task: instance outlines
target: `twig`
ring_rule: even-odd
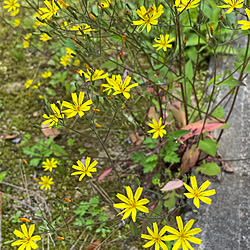
[[[79,241],[86,231],[86,228],[80,235],[76,241],[70,249],[70,250],[74,250],[75,248],[75,247]]]

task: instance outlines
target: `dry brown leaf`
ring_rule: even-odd
[[[88,246],[87,250],[100,250],[101,248],[102,247],[97,248],[98,245],[101,244],[101,241],[96,241],[92,243]]]
[[[60,130],[53,128],[50,129],[48,126],[49,126],[49,124],[43,125],[45,124],[41,124],[43,134],[47,137],[52,138],[50,137],[54,138],[58,136],[60,134]]]
[[[177,189],[183,186],[183,181],[178,179],[174,179],[176,180],[169,181],[164,187],[159,190],[163,191],[169,191]]]

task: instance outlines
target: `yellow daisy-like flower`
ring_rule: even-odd
[[[166,133],[166,130],[164,129],[165,125],[162,125],[162,118],[160,118],[158,124],[155,119],[152,119],[152,123],[148,123],[148,127],[149,125],[152,129],[146,132],[150,133],[154,133],[152,138],[154,139],[159,137],[160,135],[161,139]]]
[[[28,48],[30,44],[29,43],[28,41],[24,41],[23,44],[23,48]]]
[[[47,78],[51,77],[52,73],[50,72],[44,72],[42,75],[42,77],[46,79]]]
[[[69,57],[73,58],[76,54],[76,52],[71,49],[67,47],[66,50],[67,53]]]
[[[51,37],[46,33],[44,33],[40,35],[40,40],[45,42],[51,39]]]
[[[138,187],[136,191],[134,196],[133,197],[133,193],[130,187],[128,185],[126,188],[127,195],[128,197],[125,196],[119,193],[116,195],[120,200],[124,202],[125,203],[121,203],[113,204],[114,207],[120,209],[124,209],[122,212],[117,215],[119,215],[124,213],[122,220],[126,219],[127,218],[132,214],[132,218],[133,222],[136,222],[136,217],[137,209],[145,213],[149,213],[149,212],[148,208],[144,206],[145,204],[149,203],[149,200],[144,198],[144,199],[139,200],[140,197],[142,193],[143,189],[142,187]]]
[[[157,50],[159,50],[163,48],[164,51],[167,51],[167,48],[171,48],[172,46],[172,44],[169,44],[175,39],[173,38],[169,40],[169,34],[166,34],[164,38],[164,35],[160,35],[160,40],[157,40],[157,38],[153,39],[159,44],[154,44],[153,47],[158,47]]]
[[[133,21],[134,26],[135,25],[139,25],[137,31],[142,32],[147,26],[147,32],[150,32],[151,28],[151,25],[156,25],[158,24],[158,20],[155,20],[158,18],[164,13],[163,8],[162,4],[161,6],[160,4],[158,8],[154,4],[147,12],[146,8],[143,6],[141,6],[139,10],[138,8],[136,12],[141,19],[142,20]]]
[[[48,171],[52,172],[52,169],[57,167],[57,164],[58,160],[57,162],[54,158],[50,159],[52,160],[46,159],[46,161],[42,162],[44,170],[45,171],[50,170]]]
[[[72,168],[78,170],[70,175],[80,175],[79,180],[80,181],[82,180],[85,175],[87,175],[89,177],[93,177],[91,173],[91,172],[95,172],[97,171],[95,167],[98,163],[95,159],[90,165],[91,159],[92,158],[88,157],[86,158],[85,167],[84,165],[79,159],[77,162],[78,166],[74,165],[73,164]]]
[[[22,232],[16,229],[15,229],[13,233],[19,238],[21,238],[21,239],[16,241],[11,244],[11,246],[17,246],[22,245],[17,249],[22,250],[38,249],[38,245],[33,241],[37,241],[41,240],[41,236],[37,235],[32,236],[35,229],[35,224],[32,224],[29,228],[29,232],[25,224],[22,224],[21,227]]]
[[[14,11],[21,6],[20,5],[20,4],[16,2],[19,0],[12,0],[6,1],[8,0],[2,2],[5,4],[3,7],[8,9],[8,12],[13,11]]]
[[[242,24],[241,28],[242,30],[246,30],[250,29],[250,21],[242,20],[238,21],[238,24]],[[250,9],[246,8],[245,10],[249,20],[250,20]]]
[[[225,8],[229,8],[226,13],[227,14],[231,13],[232,12],[234,8],[242,8],[243,6],[243,4],[244,0],[238,0],[240,1],[234,0],[225,0],[223,1],[228,4],[219,6],[216,7]]]
[[[111,3],[111,0],[106,0],[101,2],[102,8],[109,8]]]
[[[35,27],[35,29],[39,26],[45,26],[48,25],[44,22],[45,23],[38,21],[40,20],[36,20],[33,26],[34,29]]]
[[[200,0],[176,0],[175,3],[174,7],[175,6],[176,6],[178,11],[181,12],[185,9],[187,9],[196,8],[199,4]]]
[[[65,66],[69,65],[71,61],[70,57],[67,55],[63,56],[60,58],[60,63]]]
[[[33,33],[29,33],[25,35],[24,38],[25,40],[29,40],[31,38],[32,34]]]
[[[42,123],[45,125],[49,123],[49,128],[51,128],[55,125],[56,126],[58,125],[59,119],[63,119],[64,118],[64,114],[61,113],[61,109],[62,105],[61,105],[60,101],[58,101],[59,109],[58,106],[55,104],[50,104],[52,114],[48,116],[49,115],[45,114],[44,113],[43,118],[48,119]]]
[[[130,94],[129,92],[131,88],[138,86],[138,83],[136,83],[129,85],[131,80],[131,77],[127,75],[124,81],[122,81],[121,75],[113,75],[112,78],[108,78],[108,76],[106,79],[108,83],[109,84],[102,84],[102,87],[107,88],[102,92],[108,91],[108,96],[112,90],[114,90],[113,95],[122,94],[123,94],[126,99],[128,99],[130,98]]]
[[[81,118],[84,114],[84,112],[90,110],[90,106],[93,102],[91,99],[83,103],[84,96],[84,92],[80,92],[78,101],[77,99],[77,95],[76,93],[72,93],[72,99],[74,104],[72,104],[66,101],[63,101],[62,106],[69,109],[67,109],[62,111],[63,112],[66,114],[67,118],[70,118],[75,116],[78,114]]]
[[[154,231],[152,231],[148,226],[147,229],[150,235],[142,234],[141,233],[141,238],[145,239],[150,240],[150,241],[146,243],[143,247],[146,248],[150,247],[155,244],[155,250],[159,250],[160,246],[163,250],[168,250],[168,248],[165,244],[164,241],[166,241],[166,236],[162,236],[164,235],[166,231],[166,227],[163,227],[159,233],[158,227],[156,221],[155,223],[154,221],[153,226]]]
[[[50,179],[50,176],[44,176],[40,178],[42,179],[41,180],[38,184],[42,185],[41,186],[40,189],[46,188],[45,189],[45,190],[50,189],[51,189],[51,186],[50,185],[54,184],[52,176]]]
[[[30,87],[33,81],[33,80],[30,79],[26,81],[28,82],[25,83],[25,87],[28,88]]]
[[[87,24],[86,23],[84,28],[83,25],[85,24],[80,24],[82,25],[75,25],[71,28],[69,29],[73,31],[78,31],[77,33],[78,35],[82,35],[82,33],[87,34],[91,31],[95,31],[95,29],[93,29]]]
[[[167,231],[174,235],[167,235],[166,237],[166,241],[172,241],[177,240],[172,249],[173,250],[178,250],[181,245],[182,245],[182,249],[187,250],[189,249],[194,250],[193,248],[188,241],[189,241],[196,244],[201,244],[202,240],[192,236],[199,233],[202,231],[200,228],[196,228],[192,229],[191,228],[196,220],[191,219],[185,226],[183,229],[183,222],[181,217],[177,215],[176,219],[179,231],[169,226],[165,226],[166,231]]]
[[[16,8],[16,9],[12,11],[11,16],[16,16],[19,12],[19,8]]]
[[[76,59],[73,63],[74,66],[79,66],[80,64],[80,60],[78,59]]]
[[[14,24],[14,27],[18,27],[20,24],[20,19],[16,18],[14,20],[13,26]]]
[[[199,189],[198,190],[196,178],[195,176],[191,176],[191,183],[192,187],[191,187],[185,183],[183,183],[185,187],[190,193],[184,193],[184,194],[186,197],[191,199],[192,198],[194,199],[193,202],[196,207],[199,208],[199,204],[200,204],[199,200],[200,200],[207,204],[211,204],[211,199],[205,196],[211,196],[217,193],[216,192],[213,188],[212,190],[205,191],[210,184],[212,184],[208,180],[201,185]]]
[[[38,17],[43,20],[44,19],[50,19],[52,16],[57,14],[57,12],[59,9],[58,4],[60,7],[60,3],[58,1],[56,4],[54,0],[48,1],[49,0],[45,0],[44,3],[46,6],[46,8],[39,8],[38,12],[34,15],[34,17]]]
[[[87,69],[87,73],[82,70],[78,71],[78,73],[81,77],[83,73],[84,74],[86,82],[99,80],[100,79],[104,79],[108,77],[108,73],[104,73],[104,71],[103,70],[99,70],[97,69],[93,70],[92,68],[88,67]]]

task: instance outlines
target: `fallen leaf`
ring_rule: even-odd
[[[103,179],[112,171],[112,167],[108,169],[103,172],[97,179],[97,181],[101,181]]]
[[[189,149],[187,149],[183,156],[182,161],[181,167],[180,168],[181,176],[185,173],[189,171],[190,168],[194,167],[197,161],[199,156],[200,148],[195,145],[191,145],[193,146]]]
[[[174,179],[176,180],[169,181],[162,189],[159,190],[164,191],[169,191],[177,189],[183,186],[183,181],[178,179]]]
[[[222,166],[223,171],[227,173],[233,173],[234,171],[234,170],[228,163],[222,162],[223,163]]]
[[[183,130],[190,130],[190,133],[186,134],[186,135],[179,137],[180,140],[185,141],[190,138],[194,136],[194,135],[198,135],[207,131],[207,132],[211,132],[216,129],[220,129],[224,124],[225,126],[224,120],[223,122],[219,122],[213,119],[209,119],[211,120],[207,120],[207,121],[203,129],[202,131],[202,129],[204,121],[205,120],[201,120],[191,124],[186,125],[181,128]]]
[[[148,118],[151,119],[155,119],[157,122],[159,119],[159,115],[157,113],[155,109],[155,106],[154,108],[153,106],[149,108],[148,114]]]
[[[97,247],[100,243],[101,245],[101,241],[96,241],[92,243],[88,246],[87,250],[99,250],[102,248],[99,247],[98,249]]]
[[[179,125],[179,127],[187,125],[186,124],[185,114],[181,107],[181,103],[180,102],[176,102],[171,105],[169,105],[168,109],[171,111],[174,117],[178,123]]]
[[[45,136],[50,138],[50,137],[54,138],[58,136],[60,134],[60,130],[53,128],[50,129],[48,126],[49,126],[49,124],[43,125],[45,124],[41,124],[42,130],[42,131]]]

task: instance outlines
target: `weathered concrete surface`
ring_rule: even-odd
[[[227,162],[234,168],[234,174],[221,173],[220,181],[212,181],[211,188],[216,189],[217,194],[213,196],[211,205],[202,205],[197,215],[198,222],[194,227],[199,227],[203,230],[199,237],[203,240],[202,245],[194,248],[200,250],[246,250],[250,249],[250,164],[250,160],[240,160]],[[246,87],[241,87],[234,110],[229,121],[231,127],[225,131],[220,142],[219,152],[222,154],[223,159],[241,159],[250,157],[250,151],[249,147],[250,135],[250,75],[245,80]],[[222,73],[227,69],[233,69],[234,61],[234,57],[227,57],[217,65],[217,75]],[[233,76],[237,79],[240,73],[237,73]],[[229,109],[229,105],[225,109],[227,115]],[[213,62],[211,62],[211,71],[213,68]],[[218,98],[218,100],[223,96],[223,92]]]

